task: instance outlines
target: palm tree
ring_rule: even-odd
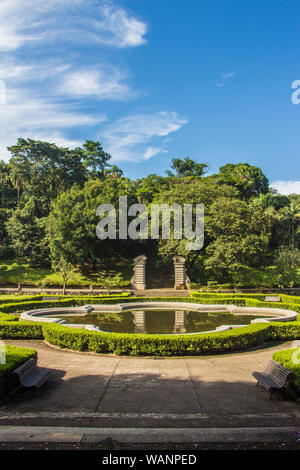
[[[289,206],[285,207],[281,210],[281,214],[282,214],[284,220],[286,220],[290,221],[291,226],[292,244],[293,249],[295,249],[295,230],[296,222],[300,217],[300,202],[293,199],[292,199]]]

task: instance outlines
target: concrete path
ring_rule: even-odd
[[[119,435],[124,428],[133,435],[144,435],[146,430],[152,429],[151,436],[159,436],[158,429],[180,436],[194,434],[208,440],[214,435],[216,439],[222,429],[223,434],[234,435],[242,428],[245,435],[249,435],[249,429],[255,429],[254,434],[265,432],[283,432],[283,428],[294,435],[300,428],[300,413],[299,402],[283,399],[281,394],[275,394],[270,402],[267,392],[256,387],[256,381],[251,375],[254,370],[263,370],[270,359],[274,351],[291,347],[290,343],[250,352],[220,356],[181,358],[141,358],[119,357],[64,351],[53,348],[40,341],[4,341],[8,344],[35,348],[38,352],[38,365],[53,369],[53,374],[47,385],[40,390],[38,399],[28,390],[23,399],[16,398],[0,406],[0,437],[23,426],[43,426],[49,435],[49,427],[74,428],[74,434],[95,435],[94,429],[98,429],[98,437],[112,429]],[[66,434],[72,434],[72,428]]]

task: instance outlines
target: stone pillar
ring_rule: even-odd
[[[182,290],[186,289],[186,281],[187,281],[186,277],[185,266],[185,258],[179,256],[175,256],[173,259],[174,264],[175,276],[175,283],[174,288],[178,290]]]
[[[146,288],[145,276],[146,264],[147,257],[143,255],[136,257],[134,260],[135,265],[133,269],[134,270],[134,274],[131,280],[131,284],[133,289],[138,290],[145,290]]]
[[[185,333],[186,331],[185,325],[186,311],[175,311],[175,318],[174,329],[174,333]]]
[[[135,332],[138,333],[146,333],[146,315],[145,311],[133,311],[131,312],[134,318],[133,320],[134,322],[135,328]]]

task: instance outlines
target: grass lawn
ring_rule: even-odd
[[[277,282],[276,266],[269,266],[262,270],[249,267],[245,266],[242,273],[241,277],[242,287],[257,288],[264,288],[277,287]],[[217,284],[212,287],[215,288],[231,288],[234,286],[230,284]],[[297,271],[297,278],[295,287],[300,285],[300,266]],[[202,287],[194,283],[193,282],[191,287]]]
[[[60,273],[55,272],[49,268],[31,268],[27,262],[21,263],[14,260],[0,260],[0,285],[16,285],[19,283],[22,285],[41,286],[42,281],[47,281],[46,286],[62,286],[62,279]],[[86,276],[76,271],[67,283],[68,286],[73,286],[87,287],[90,285],[97,286],[97,278],[98,274],[96,273]],[[111,270],[122,273],[123,280],[120,284],[120,286],[128,286],[133,273],[131,264],[127,265],[121,264],[123,265],[117,265]]]
[[[27,262],[19,262],[15,260],[0,260],[0,285],[12,285],[16,286],[17,284],[35,286],[40,287],[43,281],[47,282],[45,286],[62,286],[62,279],[60,273],[55,272],[49,268],[31,268]],[[263,288],[276,287],[276,271],[275,266],[270,266],[262,270],[251,268],[245,266],[242,276],[242,287]],[[84,275],[77,270],[72,276],[67,283],[68,286],[88,287],[89,285],[98,286],[97,281],[98,273]],[[133,274],[133,263],[121,263],[113,266],[109,269],[122,274],[123,279],[119,285],[121,287],[129,286],[131,278]],[[216,284],[213,288],[232,288],[233,286],[229,284]],[[192,288],[204,287],[202,285],[192,282]],[[297,285],[300,285],[300,267],[298,271]]]

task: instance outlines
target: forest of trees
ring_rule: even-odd
[[[85,272],[107,268],[112,269],[116,260],[125,262],[142,253],[152,257],[163,263],[168,261],[176,254],[187,257],[189,273],[192,277],[221,282],[228,280],[238,282],[240,272],[246,266],[261,269],[274,264],[278,266],[278,285],[291,286],[295,283],[295,269],[299,266],[300,226],[300,195],[283,196],[271,189],[267,178],[260,169],[247,163],[228,164],[220,168],[219,173],[207,176],[208,166],[188,158],[173,158],[171,167],[165,176],[151,174],[143,178],[130,179],[124,176],[122,170],[111,163],[111,158],[99,142],[87,141],[79,148],[72,150],[44,142],[21,139],[7,150],[12,154],[9,162],[0,161],[0,259],[29,260],[31,267],[54,266],[58,263],[67,263]],[[117,207],[119,195],[128,196],[128,204],[141,203],[149,206],[153,203],[205,204],[205,244],[203,250],[185,252],[185,240],[112,240],[100,241],[96,236],[97,215],[96,210],[101,203],[110,203]]]

